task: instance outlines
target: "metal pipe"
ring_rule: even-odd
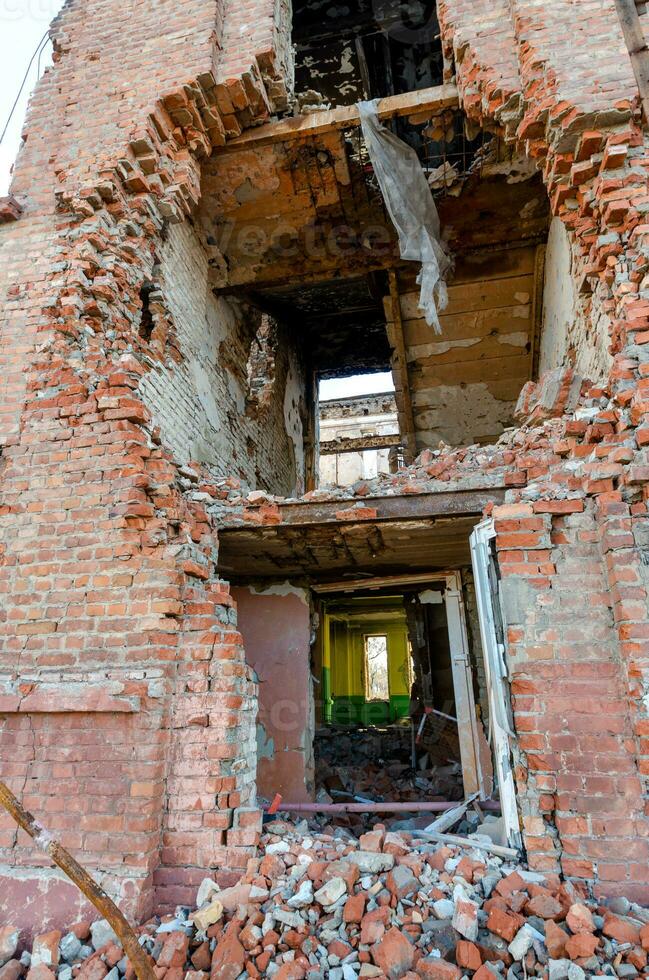
[[[292,803],[282,801],[276,809],[271,809],[271,805],[265,805],[264,809],[269,812],[286,811],[308,813],[365,813],[380,812],[391,813],[414,812],[442,812],[458,806],[459,801],[448,802],[446,801],[428,802],[417,801],[407,802],[338,803],[327,804],[313,803]],[[500,811],[500,804],[494,800],[480,801],[481,808],[491,811]]]

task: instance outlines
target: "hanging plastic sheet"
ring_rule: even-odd
[[[440,239],[440,221],[433,197],[416,152],[380,123],[378,116],[378,100],[358,102],[362,131],[372,165],[391,219],[398,233],[400,254],[403,259],[421,262],[421,270],[416,282],[421,286],[419,306],[427,322],[437,333],[442,333],[437,310],[443,310],[447,303],[445,275],[451,265],[451,260]]]

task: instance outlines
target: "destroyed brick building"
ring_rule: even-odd
[[[438,4],[387,0],[248,0],[68,1],[51,27],[56,59],[33,93],[9,197],[0,201],[0,734],[2,778],[103,883],[134,919],[191,901],[206,872],[228,885],[242,874],[259,838],[263,798],[313,803],[322,730],[334,724],[409,727],[437,711],[454,718],[463,793],[500,801],[510,845],[524,848],[531,869],[558,873],[601,894],[649,899],[649,612],[649,354],[649,150],[629,31],[647,21],[641,5],[611,0],[439,0]],[[318,389],[322,379],[392,371],[402,466],[343,488],[319,480]],[[437,333],[419,308],[418,263],[403,258],[356,105],[375,98],[384,129],[414,151],[439,214],[448,296]],[[82,899],[8,817],[0,815],[0,912],[5,922],[61,924],[79,917]]]

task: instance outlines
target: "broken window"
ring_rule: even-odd
[[[375,700],[388,701],[390,695],[388,669],[388,640],[387,635],[368,635],[364,636],[365,656],[366,692],[367,700]]]

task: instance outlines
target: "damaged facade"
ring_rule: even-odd
[[[335,720],[335,703],[361,698],[347,718],[359,724],[368,702],[386,703],[381,725],[442,710],[455,716],[464,792],[499,797],[532,869],[563,874],[600,894],[648,899],[649,623],[648,613],[649,345],[649,145],[641,124],[639,93],[613,0],[570,5],[557,0],[444,0],[414,12],[407,4],[357,0],[342,17],[328,3],[213,0],[128,4],[110,0],[68,0],[52,27],[55,57],[32,99],[9,198],[0,203],[0,650],[0,734],[3,779],[136,918],[192,900],[207,869],[223,885],[237,881],[259,839],[263,796],[307,803],[316,796],[317,732]],[[421,317],[416,263],[403,260],[361,135],[357,101],[377,98],[383,123],[416,151],[434,197],[452,267],[439,335]],[[397,427],[398,463],[346,486],[326,486],[320,468],[319,380],[391,369]],[[0,906],[3,922],[71,923],[84,911],[74,887],[0,814]],[[362,634],[389,637],[398,622],[412,655],[393,662],[404,686],[376,697],[336,675],[329,620],[352,624],[372,614],[376,625]]]

